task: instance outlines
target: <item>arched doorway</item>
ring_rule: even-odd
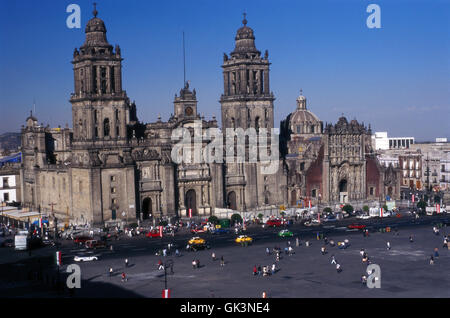
[[[236,199],[236,193],[233,191],[232,191],[228,193],[228,195],[227,200],[229,208],[233,210],[237,210]]]
[[[195,190],[191,189],[186,192],[185,197],[186,215],[187,216],[189,216],[189,209],[192,209],[192,216],[194,216],[198,214],[197,210],[196,201],[196,194]]]
[[[297,198],[296,194],[297,194],[296,190],[292,190],[291,195],[291,206],[296,206],[297,204]]]
[[[388,195],[391,199],[393,195],[393,189],[390,185],[390,187],[388,187]]]
[[[341,203],[348,203],[348,196],[347,185],[347,181],[346,179],[342,179],[339,183],[339,191],[340,195],[339,199]]]
[[[151,217],[152,211],[152,202],[151,198],[148,197],[144,199],[142,205],[142,217],[144,221],[150,217]]]

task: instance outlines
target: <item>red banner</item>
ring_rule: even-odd
[[[189,218],[192,218],[192,209],[189,209]]]
[[[159,231],[160,237],[163,237],[163,226],[159,226]]]
[[[412,200],[413,204],[415,201],[415,197],[416,196],[412,195]]]
[[[440,211],[440,205],[438,204],[436,204],[436,211],[439,215]]]

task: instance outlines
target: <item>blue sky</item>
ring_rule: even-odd
[[[412,136],[419,140],[432,140],[436,137],[450,137],[450,0],[370,0],[270,0],[193,0],[189,1],[97,0],[99,15],[106,23],[108,40],[112,45],[120,44],[123,57],[123,86],[131,100],[136,100],[139,119],[144,122],[155,121],[159,113],[165,121],[173,111],[173,98],[183,84],[182,32],[185,31],[186,45],[187,78],[198,93],[199,111],[208,118],[215,114],[220,119],[220,97],[223,88],[221,66],[223,54],[233,51],[236,31],[242,24],[242,12],[247,12],[248,26],[254,28],[257,48],[263,52],[268,49],[271,62],[271,89],[275,95],[275,126],[295,109],[300,87],[308,100],[308,106],[323,122],[336,122],[341,114],[371,124],[373,131],[388,131],[389,136]],[[74,48],[83,45],[85,24],[92,16],[92,1],[40,0],[9,1],[3,0],[0,4],[0,132],[19,131],[29,113],[35,98],[38,121],[53,126],[71,124],[70,94],[73,90],[72,55]],[[73,2],[81,6],[82,13],[82,29],[68,29],[66,7]],[[368,29],[366,8],[373,2],[381,7],[381,29]]]

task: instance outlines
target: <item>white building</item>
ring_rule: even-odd
[[[375,150],[401,149],[409,149],[411,145],[415,143],[414,137],[393,137],[389,138],[387,132],[376,132],[372,137],[372,144]]]
[[[18,189],[19,185],[16,178],[17,176],[13,174],[5,174],[7,175],[0,174],[0,202],[6,202],[4,203],[16,201],[14,202],[20,201],[20,198],[18,198],[17,187]]]

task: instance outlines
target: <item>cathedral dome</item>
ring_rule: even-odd
[[[306,97],[301,94],[297,99],[297,107],[296,111],[291,114],[289,126],[294,134],[301,134],[320,133],[321,131],[322,123],[316,115],[309,111],[306,107]]]
[[[249,53],[254,53],[261,54],[256,48],[255,43],[255,38],[253,29],[247,26],[247,21],[244,13],[244,20],[242,21],[243,25],[242,27],[238,29],[235,39],[235,50],[230,55],[239,55]]]
[[[83,47],[111,47],[107,40],[106,35],[107,30],[104,21],[97,17],[98,12],[94,5],[94,9],[93,13],[94,17],[88,21],[85,30],[86,35],[86,39]]]

